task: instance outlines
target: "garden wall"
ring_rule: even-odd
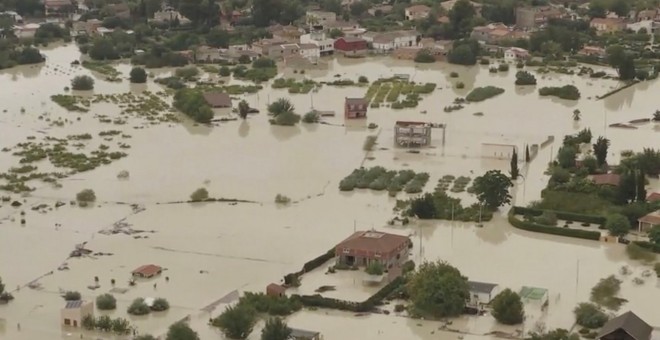
[[[297,279],[305,273],[314,270],[335,257],[335,247],[329,250],[325,253],[305,263],[300,271],[288,274],[284,277],[284,281],[286,285],[290,285],[294,282],[297,282]]]
[[[513,206],[509,212],[508,217],[509,223],[513,226],[517,228],[529,231],[571,237],[593,240],[600,240],[601,233],[596,231],[579,230],[554,226],[544,225],[519,219],[516,215],[527,215],[538,216],[542,214],[544,210]],[[552,211],[560,219],[589,223],[593,223],[601,225],[605,222],[605,218],[601,216],[579,214],[564,212]]]

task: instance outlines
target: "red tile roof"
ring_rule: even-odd
[[[648,214],[638,219],[638,222],[651,224],[652,225],[660,225],[660,212],[656,211]]]
[[[410,239],[406,236],[385,233],[371,230],[373,231],[358,231],[337,245],[338,248],[344,248],[369,252],[386,254],[400,248],[404,244],[410,243]]]
[[[652,192],[654,193],[649,194],[646,199],[648,203],[649,202],[653,202],[660,201],[660,193],[656,192]]]
[[[362,98],[345,98],[345,103],[349,105],[367,105],[368,103],[368,101],[366,99]]]
[[[267,292],[273,292],[277,294],[282,294],[287,290],[283,286],[275,283],[270,283],[267,287]]]
[[[141,266],[134,270],[132,272],[133,275],[138,274],[142,275],[147,277],[155,275],[160,271],[162,270],[162,267],[152,264],[147,264],[149,265],[145,265]]]
[[[620,175],[618,174],[600,174],[596,175],[592,175],[591,178],[594,183],[598,185],[606,185],[619,186],[620,182]]]

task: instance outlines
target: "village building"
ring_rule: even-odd
[[[269,26],[268,31],[272,34],[272,38],[278,40],[289,43],[295,43],[299,42],[299,40],[304,31],[295,26],[289,25],[285,26],[279,25],[274,25],[270,27]]]
[[[107,6],[111,13],[115,16],[124,19],[130,19],[131,15],[131,12],[130,8],[127,3],[123,2],[122,2],[114,4],[110,4]]]
[[[336,21],[336,13],[327,11],[314,10],[306,12],[306,25],[324,25],[328,23]]]
[[[137,268],[131,272],[132,276],[134,277],[147,278],[151,278],[162,273],[162,267],[152,264],[147,264],[149,265],[144,265]]]
[[[405,11],[405,19],[410,21],[424,19],[428,17],[431,11],[431,8],[425,5],[413,5],[411,6],[406,8]]]
[[[374,49],[381,52],[386,52],[394,50],[401,47],[408,47],[417,46],[420,36],[418,32],[414,31],[395,31],[391,32],[367,32],[363,37],[371,46]]]
[[[440,3],[441,7],[443,8],[446,13],[448,13],[452,10],[454,6],[459,0],[448,0],[450,1],[445,1]],[[481,3],[470,1],[470,3],[474,9],[477,17],[481,17],[481,14],[483,6]]]
[[[513,30],[508,27],[502,23],[493,23],[483,26],[478,26],[474,27],[471,33],[470,37],[478,41],[489,44],[493,44],[507,38],[511,38]]]
[[[77,21],[72,23],[72,35],[76,36],[81,35],[86,35],[90,36],[95,35],[98,28],[102,26],[102,21],[97,19],[90,19],[86,21]]]
[[[298,44],[283,44],[279,45],[276,45],[271,48],[269,52],[269,57],[273,59],[283,59],[292,56],[301,54],[300,52],[300,48]]]
[[[646,201],[650,203],[659,202],[660,200],[660,193],[656,192],[651,192],[653,193],[648,194],[646,198]]]
[[[190,24],[192,22],[172,7],[166,7],[161,10],[154,13],[154,18],[149,20],[152,22],[161,23],[165,23],[177,21],[182,25]]]
[[[194,58],[195,56],[195,62],[200,63],[208,63],[217,62],[221,60],[221,49],[205,45],[202,45],[196,48]]]
[[[260,39],[262,40],[252,43],[252,50],[260,56],[269,57],[271,49],[283,44],[286,44],[287,42],[281,39]]]
[[[369,8],[367,12],[372,16],[383,16],[388,14],[392,12],[394,6],[390,5],[386,5],[382,4],[381,5],[377,5],[370,8]]]
[[[619,186],[621,181],[621,177],[619,174],[609,173],[607,174],[602,174],[590,175],[588,178],[592,180],[594,184],[599,185],[607,185],[615,187]]]
[[[359,29],[364,29],[357,22],[353,21],[348,21],[339,20],[331,22],[326,22],[325,24],[321,25],[323,30],[327,33],[335,29],[339,30],[345,33],[348,31],[358,30]]]
[[[346,119],[354,119],[365,118],[367,117],[368,103],[367,99],[361,98],[345,98],[344,113]]]
[[[269,296],[277,297],[281,297],[285,296],[285,294],[286,288],[281,285],[274,283],[270,283],[266,288],[266,295]]]
[[[293,328],[289,328],[291,329],[291,333],[289,339],[294,340],[322,340],[322,336],[321,336],[320,332],[315,331],[311,331]]]
[[[386,268],[399,266],[405,262],[408,258],[409,249],[412,244],[409,237],[400,235],[385,233],[371,230],[369,231],[358,231],[340,243],[335,248],[335,253],[337,257],[337,262],[343,264],[350,266],[367,266],[374,262],[380,263]]]
[[[639,218],[638,221],[638,231],[641,232],[648,232],[652,227],[660,225],[660,209],[659,211],[655,211],[648,214]]]
[[[334,44],[334,48],[336,52],[345,56],[350,57],[361,57],[366,55],[368,50],[368,44],[366,40],[360,38],[348,37],[342,37],[335,40]]]
[[[432,129],[431,124],[423,122],[403,121],[396,121],[394,129],[394,138],[397,145],[401,147],[420,146],[428,146],[431,142],[431,135]]]
[[[232,108],[232,101],[230,97],[227,93],[217,92],[207,92],[203,93],[203,97],[206,102],[210,107],[215,108]]]
[[[431,38],[422,38],[419,44],[424,48],[429,49],[432,55],[436,56],[436,60],[441,60],[445,59],[447,55],[453,48],[453,41],[449,40],[434,40]]]
[[[19,38],[33,38],[35,35],[37,30],[41,25],[37,23],[30,23],[26,24],[17,26],[14,26],[14,34]]]
[[[94,306],[93,302],[87,302],[80,300],[74,301],[66,301],[65,307],[61,309],[60,313],[61,321],[61,325],[65,326],[76,327],[82,327],[82,321],[87,315],[94,316]]]
[[[581,50],[577,52],[578,55],[583,56],[592,56],[600,58],[605,58],[606,56],[606,52],[604,48],[599,47],[595,46],[591,46],[585,45]]]
[[[321,56],[332,55],[334,52],[334,39],[330,38],[321,28],[316,27],[311,33],[305,34],[300,37],[300,43],[305,44],[313,44],[319,46],[319,52]]]
[[[64,13],[74,9],[71,0],[45,0],[43,1],[45,13],[46,16],[56,15]]]
[[[14,11],[3,11],[5,12],[0,12],[0,17],[8,17],[12,19],[14,23],[23,23],[23,17],[16,12]]]
[[[606,322],[597,335],[596,339],[601,340],[650,340],[654,328],[648,324],[631,311],[629,311]]]
[[[659,16],[660,12],[656,9],[646,9],[638,12],[635,16],[635,20],[639,22],[640,21],[653,21],[659,19]]]
[[[595,29],[597,32],[597,34],[601,34],[617,32],[622,30],[626,28],[626,24],[625,19],[621,18],[593,18],[590,23],[590,27]]]
[[[550,20],[564,17],[565,13],[561,9],[551,6],[535,6],[533,7],[518,7],[515,12],[516,22],[516,27],[524,29],[535,29],[547,25]]]
[[[499,287],[497,284],[481,282],[473,281],[468,281],[469,291],[470,296],[468,305],[474,306],[478,306],[485,305],[489,304],[494,297],[499,293]]]
[[[512,47],[507,49],[504,51],[504,59],[507,61],[513,61],[524,60],[528,59],[531,55],[527,50],[522,48],[516,47]]]
[[[318,46],[314,44],[301,44],[303,43],[299,44],[298,45],[300,49],[300,55],[304,58],[308,60],[312,63],[318,63],[318,61],[320,57],[320,50]]]

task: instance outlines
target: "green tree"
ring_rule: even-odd
[[[83,329],[90,330],[94,330],[96,327],[96,319],[90,314],[88,314],[84,316],[81,322],[81,325]]]
[[[163,298],[158,298],[156,299],[155,299],[151,307],[152,310],[155,311],[164,311],[169,309],[170,308],[169,304],[167,300]]]
[[[209,198],[209,194],[206,188],[198,188],[192,193],[190,197],[191,201],[196,202],[207,200]]]
[[[476,12],[470,1],[466,0],[458,0],[449,12],[448,15],[452,29],[454,38],[460,38],[464,37],[470,33],[472,28],[472,22]]]
[[[603,326],[608,320],[608,316],[596,305],[591,303],[581,303],[574,309],[574,313],[576,318],[576,323],[581,326],[588,328],[599,328]]]
[[[238,111],[240,118],[245,119],[247,118],[250,108],[248,104],[245,100],[241,100],[238,105]]]
[[[230,40],[230,35],[225,29],[213,28],[206,36],[206,42],[209,46],[217,48],[227,48],[229,44]]]
[[[524,318],[524,307],[520,297],[516,292],[514,292],[507,288],[498,294],[491,303],[492,307],[492,313],[495,319],[501,323],[509,325],[513,325],[522,323]]]
[[[351,4],[349,8],[350,9],[350,13],[352,16],[359,17],[361,16],[369,9],[370,5],[368,1],[364,0],[360,1],[356,1]]]
[[[180,321],[171,325],[168,330],[165,340],[200,340],[198,335],[186,322]]]
[[[223,77],[225,77],[230,76],[231,72],[229,68],[226,66],[222,66],[219,71],[219,75]]]
[[[629,13],[631,8],[630,5],[630,1],[626,0],[613,0],[610,4],[609,10],[615,13],[620,17],[624,17],[628,16]]]
[[[88,52],[90,57],[95,60],[110,60],[119,59],[120,55],[116,48],[114,41],[108,37],[101,37],[94,40]]]
[[[252,331],[256,321],[256,311],[251,307],[240,305],[235,306],[230,306],[226,308],[224,312],[212,321],[212,325],[221,329],[226,336],[232,339],[246,339]]]
[[[101,316],[96,319],[96,328],[103,331],[108,332],[112,330],[112,320],[109,316],[105,315]]]
[[[605,17],[607,13],[607,9],[603,0],[592,0],[589,5],[588,14],[589,17],[594,18],[603,18]]]
[[[203,123],[209,123],[215,114],[204,99],[200,90],[189,88],[182,88],[175,93],[173,105],[182,112],[191,118],[196,122]]]
[[[333,12],[338,15],[340,15],[342,11],[342,7],[341,2],[340,0],[322,0],[320,3],[321,9],[325,10],[326,11]]]
[[[660,246],[660,225],[655,225],[650,229],[648,234],[649,238],[650,241],[656,245]]]
[[[629,220],[622,214],[615,213],[608,215],[606,221],[605,226],[611,235],[616,236],[623,236],[627,234],[630,230],[631,226]]]
[[[71,88],[74,90],[78,90],[82,91],[91,90],[94,88],[94,81],[91,77],[84,75],[80,76],[77,76],[72,79],[71,84]]]
[[[147,79],[147,74],[144,68],[139,67],[135,67],[131,70],[130,75],[130,82],[133,83],[146,83]]]
[[[511,180],[499,170],[489,170],[482,176],[476,178],[473,185],[475,193],[480,203],[484,204],[488,208],[493,210],[503,205],[511,202],[511,196],[509,193],[509,188],[513,186]]]
[[[145,303],[144,299],[140,298],[138,298],[134,300],[133,301],[127,310],[127,313],[131,315],[144,315],[149,314],[150,310],[149,306]]]
[[[426,315],[436,317],[450,317],[460,315],[463,311],[466,302],[469,297],[469,288],[467,282],[467,278],[461,275],[460,271],[456,268],[443,261],[426,262],[419,266],[417,270],[410,278],[407,284],[407,289],[413,308],[414,313],[420,315]]]
[[[570,169],[575,167],[575,163],[577,152],[575,147],[567,145],[565,145],[559,148],[557,159],[560,166],[565,169]]]
[[[81,191],[76,195],[76,200],[79,202],[92,202],[96,201],[96,199],[95,192],[91,189],[85,189]]]
[[[268,112],[271,114],[276,117],[281,114],[287,112],[292,112],[296,109],[294,107],[288,99],[283,98],[279,98],[274,102],[269,105],[268,106]]]
[[[596,169],[598,169],[598,162],[596,158],[592,156],[587,156],[583,158],[582,163],[582,167],[586,169],[589,174],[591,174],[595,173]]]
[[[101,294],[103,295],[99,295],[96,299],[96,305],[99,310],[112,310],[116,309],[116,300],[114,296],[110,294]]]
[[[520,175],[519,173],[518,162],[518,158],[516,150],[514,148],[511,159],[510,164],[510,171],[511,179],[515,181]]]
[[[606,161],[608,150],[610,143],[608,139],[601,136],[597,139],[595,144],[593,144],[593,148],[594,154],[596,157],[599,166],[603,166],[607,163]]]
[[[382,275],[384,272],[384,268],[383,264],[378,261],[373,261],[366,267],[365,271],[370,275]]]
[[[422,50],[418,51],[414,59],[415,62],[420,63],[432,63],[436,61],[434,56],[431,54],[429,50],[425,49],[420,49]]]
[[[131,330],[131,326],[129,321],[123,318],[117,318],[112,320],[112,331],[117,334],[123,335],[125,334],[129,334]]]
[[[475,65],[477,61],[477,56],[469,45],[465,44],[464,45],[460,45],[452,49],[448,54],[447,59],[449,63],[461,65]]]
[[[277,317],[275,318],[271,318],[267,320],[261,334],[261,340],[286,340],[290,339],[291,333],[292,331],[282,319]]]
[[[63,296],[64,300],[69,301],[76,301],[81,300],[81,295],[79,292],[75,291],[66,291]]]
[[[576,122],[581,120],[581,114],[580,110],[577,109],[573,111],[573,120],[576,121]]]
[[[530,73],[531,72],[525,71],[518,71],[516,74],[516,79],[515,84],[518,85],[536,85],[537,82],[535,76]]]
[[[608,63],[614,68],[616,69],[620,80],[630,80],[636,78],[636,70],[634,64],[634,60],[632,56],[626,51],[626,48],[620,45],[612,45],[606,49]]]
[[[528,144],[527,146],[526,144],[525,151],[525,162],[528,163],[531,161],[530,153],[529,148]]]

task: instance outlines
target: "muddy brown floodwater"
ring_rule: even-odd
[[[441,63],[425,66],[385,58],[360,60],[328,59],[328,70],[286,75],[331,82],[336,74],[355,80],[361,74],[372,80],[404,72],[417,82],[435,82],[439,87],[413,110],[371,109],[367,121],[343,124],[343,97],[363,96],[367,87],[322,87],[318,93],[293,95],[268,87],[256,94],[240,96],[263,112],[244,121],[225,122],[212,127],[194,125],[185,119],[180,123],[145,124],[140,118],[128,118],[125,125],[101,124],[94,115],[119,116],[120,109],[112,104],[95,104],[88,113],[68,112],[51,101],[49,96],[62,93],[74,75],[93,73],[69,63],[80,56],[74,44],[49,48],[45,64],[0,71],[0,147],[11,147],[29,138],[62,137],[89,132],[94,137],[82,150],[96,149],[100,143],[116,144],[120,139],[100,140],[98,132],[114,129],[130,134],[128,156],[88,172],[78,173],[60,181],[61,188],[34,181],[35,190],[25,197],[11,196],[25,204],[17,209],[4,202],[0,208],[0,274],[8,290],[14,290],[15,301],[0,306],[0,338],[12,340],[62,339],[79,338],[78,331],[60,327],[59,312],[64,304],[59,291],[78,290],[88,301],[110,290],[112,278],[117,288],[128,288],[130,270],[150,262],[167,268],[163,275],[148,282],[141,281],[117,297],[118,309],[108,315],[126,317],[143,333],[164,334],[171,323],[188,316],[203,340],[223,337],[206,322],[224,309],[223,303],[210,313],[201,309],[235,291],[260,291],[336,244],[356,229],[374,228],[412,236],[414,261],[448,260],[472,280],[496,283],[517,290],[526,285],[549,290],[549,308],[543,314],[535,303],[528,303],[524,332],[543,324],[548,328],[573,326],[572,308],[589,298],[589,290],[599,279],[616,273],[626,264],[634,273],[623,278],[621,295],[630,301],[621,310],[633,310],[652,325],[660,325],[655,301],[660,298],[657,279],[648,277],[641,286],[631,282],[648,268],[627,258],[623,246],[530,233],[512,228],[500,214],[480,229],[473,224],[444,221],[416,222],[404,227],[386,226],[396,199],[371,191],[338,192],[338,181],[361,165],[430,172],[431,178],[425,189],[430,191],[442,175],[475,177],[492,168],[508,171],[508,161],[482,158],[481,143],[513,144],[521,148],[526,144],[539,144],[552,134],[557,141],[541,149],[534,161],[521,169],[525,179],[516,184],[513,200],[521,205],[537,199],[548,178],[542,173],[564,135],[589,127],[595,136],[604,135],[611,140],[610,160],[618,160],[619,151],[658,145],[658,127],[649,122],[635,130],[608,128],[608,124],[649,117],[657,108],[658,81],[641,83],[600,101],[594,99],[619,85],[616,81],[555,74],[538,75],[539,86],[575,84],[583,94],[576,103],[539,97],[535,89],[514,87],[515,68],[506,73],[490,74],[486,66],[462,67]],[[322,331],[326,339],[456,339],[458,334],[439,331],[440,322],[413,320],[392,314],[356,317],[345,313],[320,310],[299,312],[288,319],[290,327]],[[397,120],[418,120],[447,124],[445,145],[440,130],[434,130],[432,147],[415,155],[393,148],[393,123]],[[338,116],[323,119],[331,125],[270,126],[265,112],[266,104],[280,97],[289,97],[301,114],[311,109],[334,110]],[[329,282],[339,288],[328,295],[361,300],[373,292],[345,274],[325,278],[321,268],[304,279],[300,290],[307,293]],[[465,339],[479,338],[492,331],[514,332],[516,327],[499,327],[490,316],[457,318],[450,327],[463,331]],[[505,94],[448,114],[441,109],[476,86],[489,85],[505,88]],[[126,316],[126,307],[136,297],[166,297],[172,309],[142,317]],[[156,84],[109,83],[96,74],[95,95],[164,90]],[[206,187],[211,196],[255,201],[250,203],[157,204],[185,200],[195,188]],[[155,231],[139,238],[126,234],[106,235],[97,233],[122,220],[136,229]],[[87,188],[95,190],[98,203],[86,208],[68,205],[78,191]],[[95,252],[114,254],[67,259],[70,251],[81,242]],[[366,136],[378,133],[378,145],[366,160],[362,147]],[[8,151],[0,153],[0,172],[17,165],[18,159]],[[296,202],[284,207],[274,203],[275,194],[284,194]],[[68,203],[64,207],[34,211],[29,208],[45,203],[52,208],[57,200]],[[37,116],[70,121],[57,127]],[[121,64],[117,67],[126,79],[131,65]],[[583,120],[574,123],[571,112],[580,109]],[[128,180],[116,179],[122,169],[131,172]],[[113,338],[104,334],[84,334],[86,338]],[[452,89],[455,81],[465,82],[465,89]],[[96,275],[102,287],[90,291]],[[129,204],[138,204],[146,209],[136,213]],[[379,129],[367,130],[366,122],[378,124]],[[457,196],[469,202],[475,199],[464,193]],[[36,279],[38,290],[25,286]],[[448,77],[453,70],[459,73],[458,80]],[[158,70],[153,73],[167,75],[172,70]],[[69,270],[57,270],[65,261]],[[249,339],[258,339],[258,327]],[[43,160],[39,168],[51,169]]]

